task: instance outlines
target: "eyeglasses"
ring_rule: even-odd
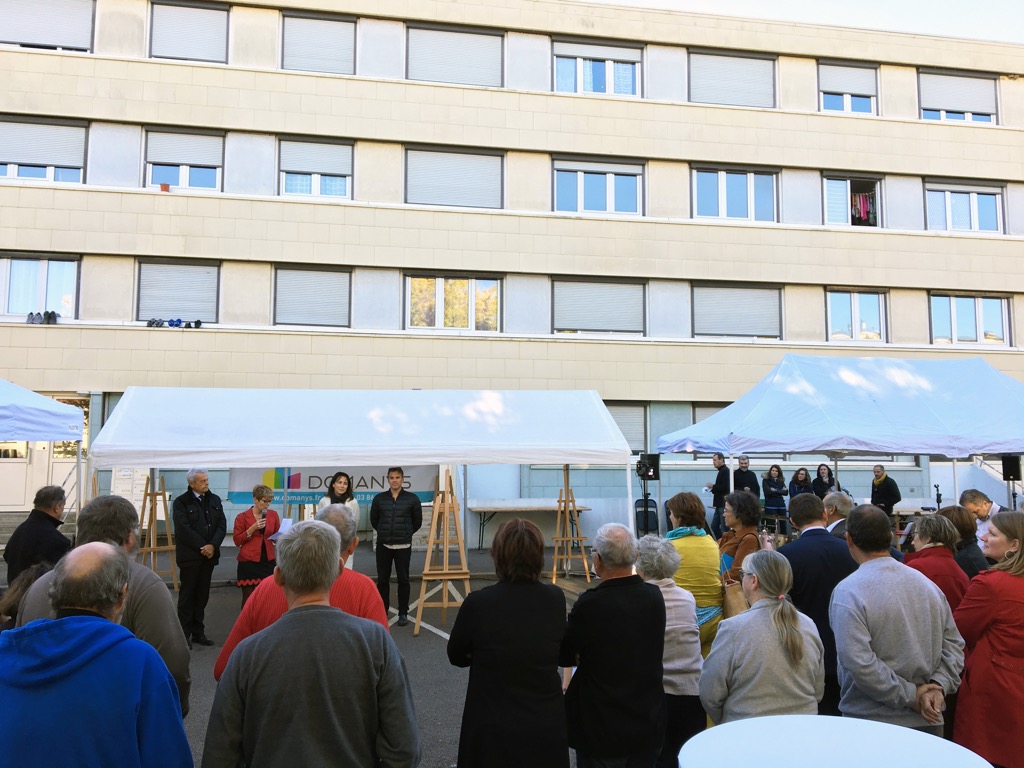
[[[739,568],[738,573],[738,580],[741,581],[747,575],[753,575],[749,572],[747,572]]]

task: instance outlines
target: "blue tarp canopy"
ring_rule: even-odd
[[[60,402],[0,379],[0,440],[61,442],[59,441],[80,441],[83,435],[84,413],[80,408]]]
[[[716,414],[692,426],[657,438],[659,452],[721,452],[725,455],[760,452],[819,453],[834,455],[859,454],[915,454],[959,458],[985,453],[1024,454],[1024,385],[995,369],[980,358],[949,360],[921,360],[788,355],[746,395]]]

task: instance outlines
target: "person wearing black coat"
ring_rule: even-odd
[[[409,569],[411,560],[412,537],[422,524],[422,507],[419,498],[414,494],[403,489],[405,471],[400,467],[390,467],[387,476],[390,490],[377,494],[371,502],[370,515],[371,526],[377,533],[376,557],[377,575],[377,586],[386,611],[390,610],[390,582],[393,564],[397,574],[398,626],[407,626],[410,595]]]
[[[31,513],[13,532],[4,550],[4,559],[8,565],[7,575],[8,585],[12,583],[22,571],[38,563],[45,563],[51,567],[71,549],[71,542],[57,530],[63,523],[62,517],[65,504],[65,492],[61,486],[45,486],[36,492]]]
[[[501,524],[490,548],[499,582],[467,596],[458,613],[446,649],[452,665],[471,668],[459,739],[458,768],[568,768],[569,760],[564,703],[557,658],[566,627],[566,598],[559,587],[539,582],[544,560],[544,538],[535,523],[515,518]]]
[[[895,480],[888,476],[883,465],[874,465],[873,471],[874,477],[872,483],[871,504],[881,509],[890,516],[890,520],[894,522],[894,510],[895,504],[901,501],[901,495]]]
[[[177,566],[180,572],[180,585],[177,610],[179,620],[188,642],[206,646],[213,645],[213,641],[206,636],[204,618],[214,568],[219,561],[221,544],[226,534],[226,519],[220,497],[209,491],[209,474],[203,469],[191,469],[187,475],[188,489],[172,502]]]
[[[812,487],[813,491],[822,501],[828,493],[833,492],[841,491],[841,487],[834,477],[831,469],[828,465],[823,463],[818,466],[816,477],[812,480]]]

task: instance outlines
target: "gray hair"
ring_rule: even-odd
[[[627,568],[632,566],[637,558],[637,540],[632,531],[624,525],[617,523],[607,523],[599,528],[594,539],[593,549],[600,555],[604,564],[613,568]]]
[[[91,542],[102,541],[112,542],[120,546],[126,542],[129,536],[139,525],[139,516],[133,504],[125,498],[115,495],[105,495],[97,497],[85,505],[79,514],[77,524],[77,544],[80,545]]]
[[[661,538],[653,534],[647,534],[638,541],[638,557],[636,563],[637,570],[647,579],[660,580],[673,577],[681,562],[681,557],[669,540]]]
[[[757,576],[760,592],[768,602],[771,612],[773,625],[791,666],[795,668],[803,657],[805,648],[804,638],[799,629],[798,611],[786,597],[793,586],[793,575],[791,566],[787,558],[776,550],[760,550],[746,556],[740,568],[746,573]]]
[[[836,514],[845,519],[853,509],[853,499],[845,493],[841,492],[830,492],[823,498],[823,504],[825,508],[833,508]]]
[[[77,548],[63,557],[53,569],[54,575],[48,591],[51,606],[55,612],[67,608],[88,609],[109,617],[118,601],[129,578],[130,564],[127,556],[122,549],[106,542],[92,542]]]
[[[992,503],[992,500],[983,491],[976,489],[967,489],[960,494],[959,503],[962,506],[968,504]]]
[[[955,548],[961,537],[953,523],[944,516],[936,515],[930,515],[914,521],[914,530],[921,537],[926,538],[932,543],[942,545],[955,554]]]
[[[206,469],[198,468],[191,468],[187,474],[186,478],[188,486],[191,486],[196,476],[202,474],[208,476],[210,475]]]
[[[286,587],[295,594],[305,595],[328,591],[339,574],[340,536],[336,529],[324,522],[315,520],[296,523],[276,541],[276,555],[277,565],[281,570]]]
[[[342,503],[328,505],[318,512],[315,519],[331,526],[340,534],[341,551],[347,550],[355,539],[357,534],[358,522],[356,514],[349,507]]]
[[[40,488],[36,493],[34,498],[33,505],[36,509],[47,511],[66,501],[66,495],[64,489],[60,486],[51,485]]]
[[[737,460],[740,461],[745,460],[749,462],[749,456],[742,454],[737,457]]]

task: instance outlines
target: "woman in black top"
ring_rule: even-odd
[[[817,476],[813,479],[812,484],[813,491],[819,498],[823,499],[828,493],[841,490],[839,483],[835,480],[831,469],[828,465],[823,463],[818,466],[817,471]]]

